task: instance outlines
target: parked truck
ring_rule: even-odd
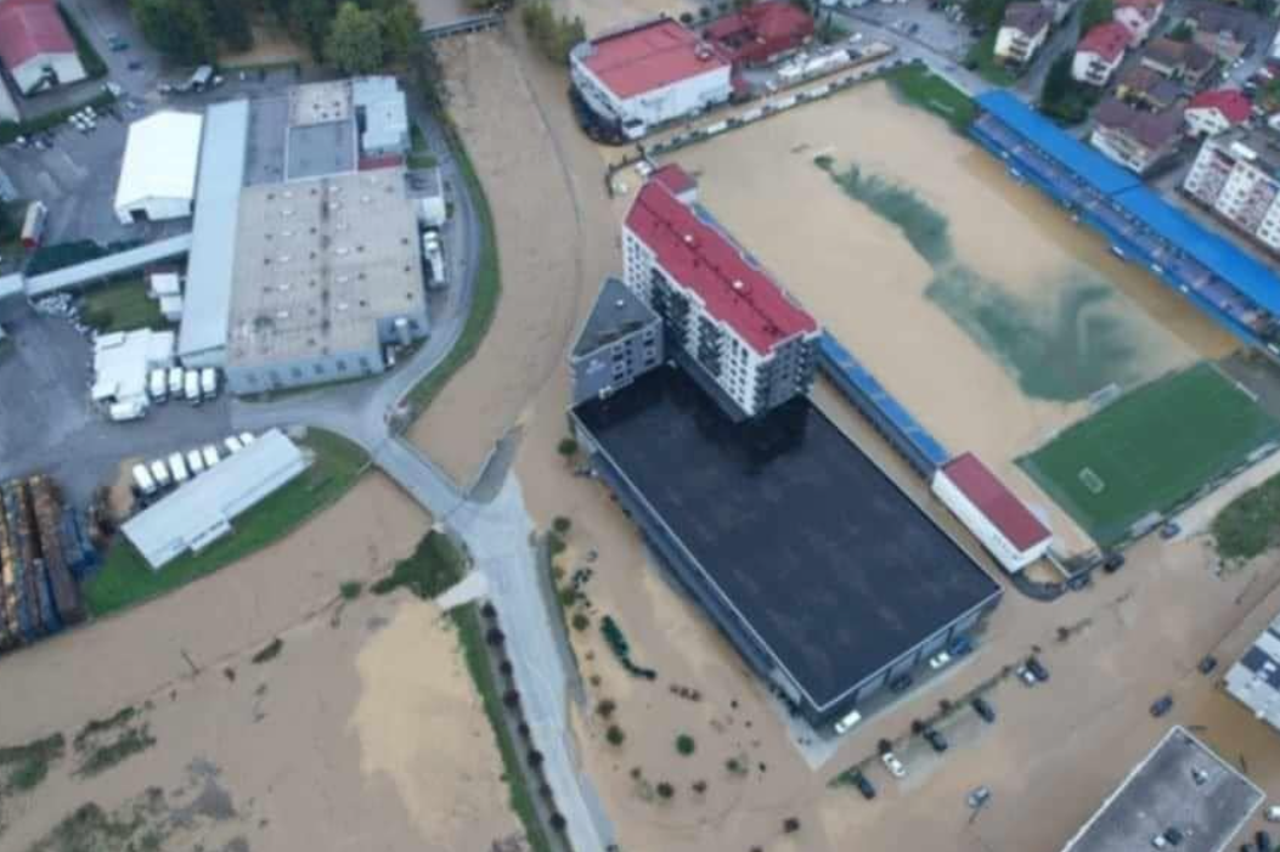
[[[168,397],[168,374],[166,369],[162,368],[152,369],[149,375],[149,383],[148,392],[150,397],[153,402],[164,402]]]
[[[193,405],[199,405],[201,400],[199,370],[189,369],[184,372],[184,397],[187,402]]]
[[[188,466],[193,476],[200,474],[205,471],[205,466],[202,454],[199,450],[192,450],[187,452],[187,458]]]
[[[206,399],[212,399],[216,397],[218,392],[218,375],[216,370],[211,367],[206,367],[201,370],[200,376],[201,394]]]
[[[157,486],[146,465],[140,463],[133,466],[132,471],[132,476],[135,489],[140,496],[148,497],[155,494],[157,490]]]
[[[177,399],[181,397],[184,389],[184,370],[180,367],[175,366],[168,369],[168,394],[170,398]]]
[[[173,482],[168,468],[163,460],[155,460],[150,463],[150,472],[158,488],[162,489],[167,487]]]
[[[188,470],[182,452],[174,452],[168,458],[168,466],[171,472],[175,484],[180,485],[186,482],[190,479],[190,474]]]

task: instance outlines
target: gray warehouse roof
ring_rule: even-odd
[[[231,521],[300,474],[311,463],[306,454],[279,430],[271,430],[125,523],[121,530],[155,570],[189,551],[198,551],[232,531]]]
[[[188,266],[186,302],[179,340],[179,356],[185,358],[222,350],[226,344],[229,317],[238,207],[246,160],[246,144],[250,112],[248,100],[238,100],[210,106],[206,113],[196,194],[192,244]]]
[[[1265,798],[1261,790],[1183,728],[1175,725],[1064,848],[1063,852],[1126,852],[1153,848],[1153,839],[1172,830],[1182,835],[1177,852],[1221,852]]]

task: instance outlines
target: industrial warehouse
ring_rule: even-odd
[[[642,188],[624,225],[625,283],[607,280],[571,354],[575,388],[571,416],[596,472],[642,529],[648,542],[744,656],[813,726],[829,725],[887,687],[902,689],[929,656],[964,645],[1002,598],[1000,585],[808,399],[821,334],[816,322],[695,203],[696,185],[682,169],[664,166]],[[1048,532],[1019,515],[1043,553]],[[989,475],[981,484],[994,494]],[[967,486],[975,477],[955,475]]]

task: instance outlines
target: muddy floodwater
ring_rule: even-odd
[[[1011,462],[1089,411],[1091,397],[1101,391],[1124,389],[1205,357],[1219,357],[1234,348],[1233,340],[1143,270],[1121,263],[1093,233],[1073,224],[1061,208],[1009,178],[999,163],[933,116],[898,101],[887,85],[875,83],[678,153],[672,157],[698,177],[701,202],[832,332],[851,349],[951,452],[976,451],[1031,503],[1048,515],[1068,551],[1088,540]]]

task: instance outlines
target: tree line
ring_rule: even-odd
[[[237,53],[253,48],[253,16],[271,17],[309,50],[314,60],[329,63],[350,74],[370,73],[391,64],[412,64],[419,58],[421,20],[413,0],[227,0],[130,0],[134,18],[147,41],[175,63],[191,65],[213,62],[221,47]]]

